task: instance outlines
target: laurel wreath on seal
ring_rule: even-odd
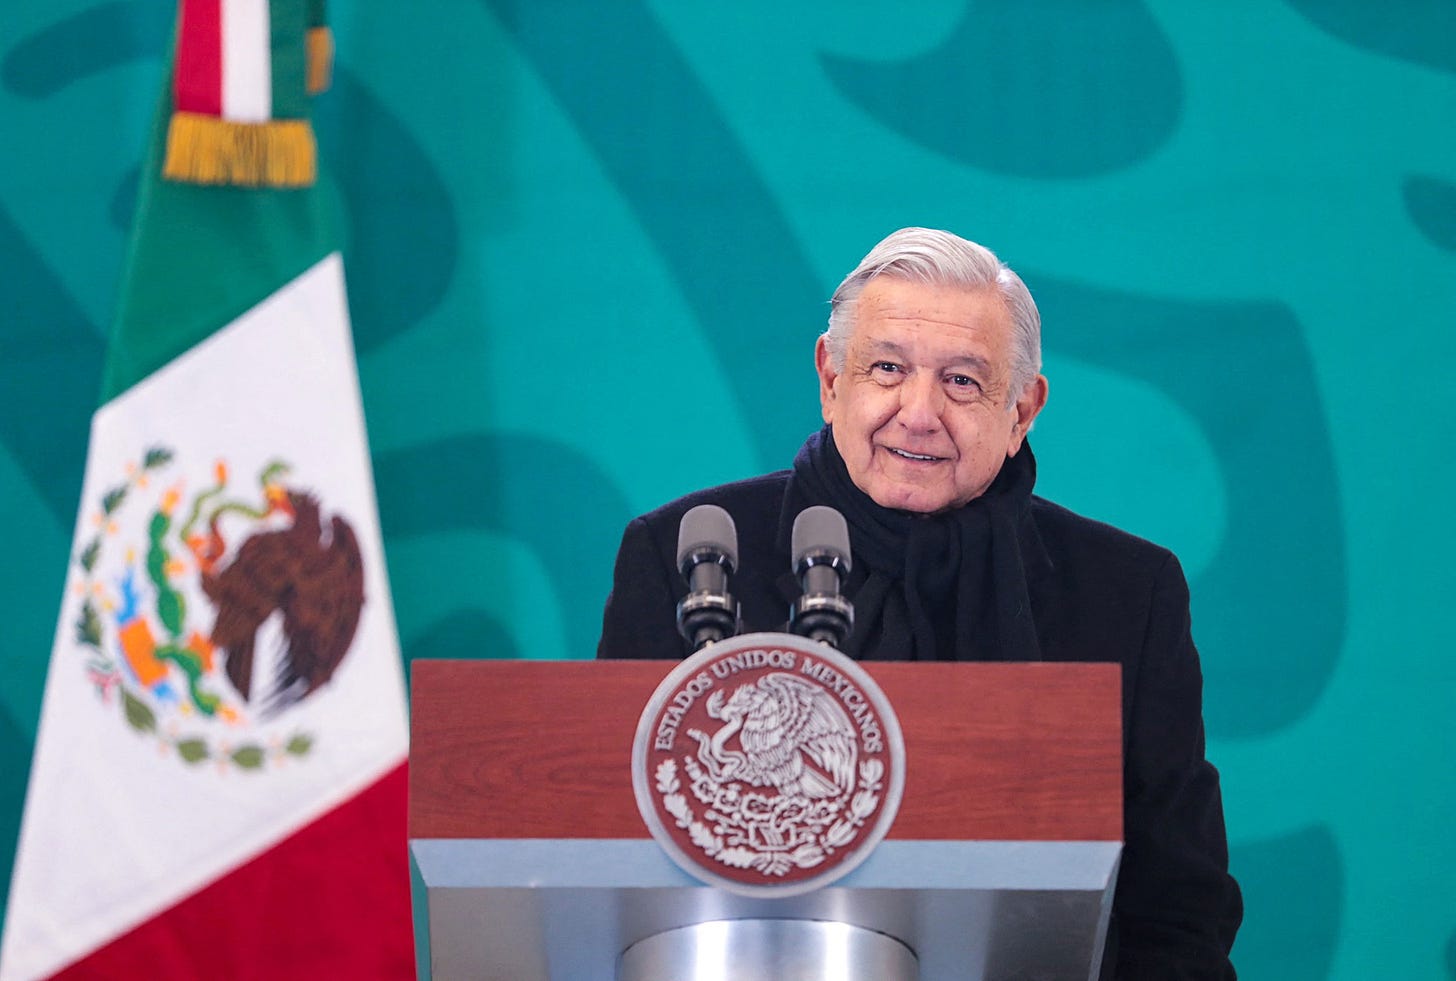
[[[793,869],[813,868],[838,849],[850,843],[879,805],[885,765],[879,760],[867,760],[859,764],[857,788],[843,814],[844,798],[809,802],[805,798],[780,795],[776,798],[743,789],[741,783],[720,784],[704,771],[691,756],[683,759],[693,797],[708,808],[703,815],[711,824],[698,820],[682,788],[675,759],[663,760],[655,770],[656,786],[664,808],[698,848],[715,860],[733,868],[753,868],[767,876],[783,876]]]

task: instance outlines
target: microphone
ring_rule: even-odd
[[[715,505],[698,505],[683,515],[680,525],[677,554],[678,566],[689,587],[689,592],[677,606],[678,629],[695,652],[706,645],[736,635],[739,623],[739,606],[728,591],[728,576],[735,571],[738,558],[736,527],[727,511]]]
[[[802,511],[796,518],[792,529],[791,550],[794,568],[803,592],[790,611],[790,629],[795,633],[838,648],[842,647],[853,626],[854,606],[840,594],[840,589],[851,568],[849,533],[845,519],[836,509],[825,506],[813,506]]]

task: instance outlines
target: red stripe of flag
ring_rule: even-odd
[[[174,84],[176,110],[220,116],[222,111],[222,0],[182,0],[180,13]]]
[[[55,975],[53,981],[113,981],[117,979],[239,981],[296,981],[343,978],[353,981],[411,981],[415,976],[406,827],[406,767],[403,763],[376,783],[262,854]],[[185,820],[164,833],[186,834]]]

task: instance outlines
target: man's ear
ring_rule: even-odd
[[[833,366],[831,357],[827,347],[825,335],[821,335],[816,341],[815,350],[815,365],[820,384],[819,388],[822,417],[826,423],[833,424],[833,409],[835,397],[834,385],[838,375]]]
[[[1049,385],[1045,376],[1040,374],[1024,387],[1013,408],[1016,418],[1008,441],[1007,456],[1012,457],[1019,451],[1033,422],[1047,402]]]

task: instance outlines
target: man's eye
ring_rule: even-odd
[[[962,374],[954,374],[947,377],[950,384],[958,388],[971,388],[978,387],[977,381],[970,376]]]
[[[879,361],[872,364],[872,371],[894,374],[901,372],[901,367],[893,362],[883,361]]]

